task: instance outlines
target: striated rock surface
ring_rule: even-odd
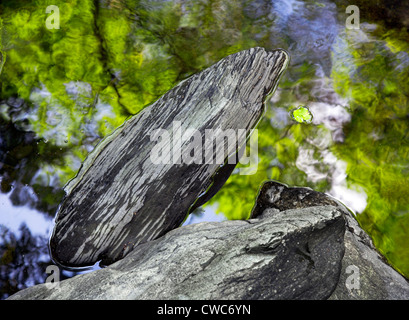
[[[8,299],[212,299],[409,299],[409,288],[408,281],[387,264],[374,248],[369,238],[359,226],[349,211],[338,201],[322,193],[306,188],[291,188],[274,181],[268,181],[261,188],[253,212],[253,218],[246,221],[207,222],[180,227],[155,240],[139,245],[123,259],[103,269],[84,274],[62,281],[51,288],[46,284],[37,285],[18,292]]]
[[[210,190],[212,185],[220,188],[233,170],[234,165],[225,166],[222,174],[218,174],[221,165],[241,147],[264,112],[264,100],[275,88],[290,59],[286,52],[280,49],[269,52],[262,48],[253,48],[226,57],[214,65],[183,81],[156,101],[131,118],[98,145],[86,159],[75,178],[65,187],[66,195],[59,209],[50,243],[52,259],[61,266],[74,268],[90,266],[101,260],[105,266],[125,257],[139,244],[158,238],[181,224],[198,197],[209,190],[213,195],[217,190]],[[197,133],[193,142],[184,136],[190,129]],[[214,130],[211,141],[206,140],[208,130]],[[214,182],[214,177],[225,180]],[[216,151],[212,148],[216,142]],[[202,203],[207,199],[201,198]]]
[[[333,206],[289,210],[281,212],[267,211],[262,217],[245,221],[228,221],[216,223],[202,223],[187,226],[171,231],[161,238],[138,246],[125,258],[103,269],[62,281],[58,288],[48,289],[46,284],[29,288],[14,295],[9,299],[324,299],[328,298],[336,287],[341,269],[341,261],[344,250],[343,244],[344,224],[342,213]]]
[[[352,299],[353,300],[405,300],[409,299],[409,284],[407,280],[387,263],[385,258],[375,249],[370,238],[359,226],[356,220],[349,213],[345,215],[346,219],[347,227],[344,238],[345,252],[342,262],[342,269],[340,278],[336,289],[329,298],[336,300]]]
[[[353,299],[362,299],[381,300],[388,299],[392,300],[397,299],[409,299],[409,285],[408,281],[388,264],[383,256],[379,254],[373,245],[369,236],[362,230],[351,212],[341,203],[335,199],[323,193],[317,192],[307,188],[290,188],[283,184],[273,181],[269,181],[262,185],[258,198],[252,212],[252,217],[255,217],[266,210],[274,210],[281,211],[296,208],[306,208],[319,205],[326,206],[334,206],[343,212],[343,216],[345,220],[346,228],[343,242],[345,247],[345,252],[342,258],[342,267],[338,284],[336,288],[329,298],[334,300]]]

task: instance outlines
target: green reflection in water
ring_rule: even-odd
[[[0,75],[1,75],[3,67],[5,63],[6,59],[6,54],[3,50],[3,43],[2,39],[3,27],[3,21],[0,17]]]
[[[384,25],[381,21],[371,25],[361,18],[361,30],[345,30],[345,9],[329,1],[320,1],[319,6],[313,1],[157,1],[52,1],[60,9],[60,29],[48,30],[45,25],[47,1],[3,1],[0,5],[2,71],[0,75],[0,106],[1,126],[0,171],[2,192],[11,192],[17,204],[29,203],[39,210],[53,216],[62,196],[61,187],[73,176],[88,153],[98,141],[118,126],[130,115],[138,112],[186,77],[207,67],[229,54],[255,46],[286,49],[291,54],[291,63],[275,94],[266,104],[266,112],[258,127],[259,170],[253,175],[244,176],[235,171],[221,190],[210,202],[231,220],[248,218],[260,184],[267,179],[275,179],[292,186],[305,186],[337,196],[357,212],[357,219],[373,238],[376,245],[395,267],[409,277],[409,185],[409,101],[409,56],[408,35],[407,30]],[[289,116],[292,106],[306,105],[313,116],[310,124],[296,122]],[[21,186],[30,186],[37,198],[29,201],[22,196]],[[8,249],[2,251],[7,258],[12,253]],[[350,195],[359,196],[349,203]]]
[[[348,163],[347,173],[349,183],[356,183],[363,187],[368,197],[366,210],[358,218],[363,227],[371,234],[377,247],[386,255],[391,262],[407,275],[409,262],[409,139],[409,68],[408,51],[409,53],[408,35],[406,31],[389,30],[379,27],[364,41],[356,42],[357,33],[345,34],[349,53],[353,58],[354,70],[348,69],[342,62],[334,66],[332,75],[337,92],[350,98],[350,106],[353,118],[346,128],[346,138],[344,144],[336,146],[334,153]]]

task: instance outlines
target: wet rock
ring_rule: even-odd
[[[406,279],[389,265],[384,257],[375,249],[370,238],[359,226],[357,222],[350,213],[345,215],[347,224],[344,240],[345,248],[345,254],[342,261],[342,270],[337,287],[329,299],[336,300],[405,300],[409,299],[409,284],[407,279]]]
[[[182,227],[171,231],[159,239],[145,243],[137,247],[125,258],[103,269],[62,281],[57,288],[48,289],[46,284],[38,285],[24,290],[14,295],[9,299],[324,299],[328,298],[335,288],[338,282],[344,248],[343,244],[344,222],[341,212],[334,206],[317,206],[301,209],[292,209],[279,212],[267,210],[258,218],[245,221],[227,221],[215,223],[201,223]]]
[[[342,205],[334,199],[323,193],[317,192],[307,188],[289,188],[285,185],[274,181],[267,181],[261,187],[255,204],[250,217],[255,218],[261,214],[267,209],[275,209],[279,211],[284,211],[289,209],[313,207],[314,206],[335,206],[343,209]]]
[[[263,114],[265,97],[274,90],[287,65],[289,58],[286,52],[280,49],[269,52],[262,48],[252,48],[226,57],[214,65],[183,81],[156,101],[131,118],[100,143],[88,156],[74,179],[69,182],[65,188],[67,194],[60,206],[50,243],[52,259],[61,266],[74,268],[91,266],[101,260],[103,265],[108,265],[124,257],[138,245],[157,238],[181,224],[199,196],[207,191],[216,192],[211,186],[221,187],[233,169],[233,165],[219,175],[220,166],[242,145]],[[199,135],[193,142],[181,136],[193,129]],[[211,142],[206,140],[207,130],[216,130]],[[191,154],[193,144],[196,159],[185,160],[185,155]],[[155,162],[155,154],[172,155],[168,160],[159,158]],[[217,145],[214,156],[213,145],[215,140]],[[213,178],[224,178],[216,183]]]
[[[345,299],[375,299],[379,300],[390,299],[409,299],[409,284],[407,280],[389,265],[383,256],[377,251],[368,235],[362,230],[351,212],[341,203],[335,199],[323,193],[317,192],[307,188],[290,188],[283,184],[273,181],[268,181],[262,185],[257,201],[252,212],[252,217],[256,217],[267,210],[275,210],[278,212],[294,208],[305,208],[319,205],[326,206],[333,206],[342,212],[346,225],[346,229],[344,237],[345,253],[342,259],[342,267],[337,287],[329,298],[334,300]]]
[[[48,288],[49,284],[42,284],[18,292],[8,299],[301,299],[409,299],[409,283],[386,262],[373,246],[370,239],[359,226],[351,213],[339,202],[328,195],[305,188],[291,188],[274,181],[267,181],[261,188],[250,219],[246,221],[205,222],[178,228],[155,240],[139,245],[123,259],[103,269],[62,281],[54,288]]]

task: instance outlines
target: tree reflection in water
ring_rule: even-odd
[[[296,1],[282,0],[232,1],[202,0],[164,1],[116,0],[69,2],[56,0],[52,3],[60,8],[60,29],[48,30],[45,25],[47,1],[1,1],[0,6],[0,50],[3,67],[0,74],[0,170],[1,192],[8,197],[18,211],[21,206],[32,208],[52,220],[64,194],[62,187],[77,171],[81,163],[98,142],[126,119],[154,101],[180,81],[231,53],[256,46],[272,49],[279,47],[286,49],[291,54],[291,63],[276,93],[266,105],[266,113],[258,128],[259,165],[257,173],[248,177],[234,173],[207,208],[215,208],[231,220],[248,218],[260,184],[271,178],[293,186],[305,186],[337,196],[357,212],[357,219],[373,238],[376,246],[403,275],[409,276],[409,193],[409,118],[409,49],[405,10],[390,11],[388,0],[376,5],[358,0],[354,3],[361,8],[361,29],[345,30],[345,1]],[[50,262],[47,246],[48,234],[38,235],[23,225],[19,231],[9,230],[4,222],[13,214],[0,202],[1,243],[0,250],[0,285],[3,298],[24,287],[43,282],[46,277],[45,268]],[[298,123],[291,119],[290,111],[301,105],[307,106],[313,115],[312,123]]]

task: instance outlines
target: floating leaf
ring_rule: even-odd
[[[300,123],[311,123],[313,117],[312,114],[308,108],[302,106],[292,111],[291,115],[294,120]]]

